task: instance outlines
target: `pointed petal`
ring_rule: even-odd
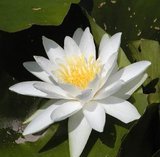
[[[142,74],[140,75],[134,79],[123,85],[121,89],[116,93],[115,92],[114,96],[117,97],[124,99],[127,99],[141,86],[147,78],[149,76],[146,74]]]
[[[91,128],[86,119],[81,111],[80,111],[74,115],[73,116],[69,118],[68,126],[69,138],[70,155],[72,157],[79,157],[83,150],[86,144],[91,133],[92,128]]]
[[[110,56],[114,54],[114,53],[118,53],[119,47],[120,47],[121,35],[123,33],[116,33],[116,34],[112,36],[112,37],[108,39],[107,35],[104,35],[103,39],[102,37],[102,44],[100,44],[99,55],[99,57],[102,63],[103,64],[107,63],[108,60]]]
[[[104,127],[105,123],[105,112],[103,108],[104,107],[102,107],[95,102],[91,102],[89,103],[88,103],[85,107],[83,111],[84,115],[86,118],[90,126],[95,130],[99,132],[103,132]]]
[[[98,102],[101,106],[102,104],[104,108],[106,112],[106,113],[116,118],[125,123],[128,123],[132,121],[136,120],[140,118],[140,115],[135,107],[129,102],[125,100],[115,97],[112,96],[105,99],[101,100],[98,101]]]
[[[60,46],[55,42],[54,41],[47,38],[43,36],[42,38],[43,44],[43,45],[48,56],[51,62],[54,63],[56,62],[56,59],[63,59],[64,57],[64,53],[65,55],[64,51],[61,46]]]
[[[58,108],[53,111],[51,115],[52,120],[56,121],[60,121],[65,119],[69,117],[79,111],[82,107],[83,106],[79,103],[81,102],[75,101],[67,101]]]
[[[49,101],[45,102],[43,106],[42,106],[28,118],[22,123],[25,124],[26,124],[30,122],[43,112],[50,106],[54,104],[55,103],[57,103],[57,100],[56,100],[50,99],[52,100],[47,100]]]
[[[96,94],[94,98],[94,100],[104,99],[105,98],[112,95],[118,91],[120,90],[124,83],[123,81],[119,80],[110,84],[106,82],[106,86],[105,84],[102,88],[103,89],[99,89],[101,90],[97,93]]]
[[[114,81],[119,80],[124,80],[122,81],[127,82],[133,79],[144,72],[151,64],[149,61],[141,61],[131,64],[124,68],[120,70],[116,73],[110,77],[110,80]]]
[[[54,80],[57,81],[57,79],[53,74],[53,70],[54,72],[57,68],[57,66],[49,61],[49,60],[43,57],[39,56],[34,56],[35,59],[39,66],[51,77],[53,77]]]
[[[49,95],[53,97],[51,98],[58,99],[62,98],[65,99],[70,99],[69,95],[67,94],[69,93],[67,93],[62,89],[58,86],[52,83],[52,84],[44,82],[37,82],[36,84],[35,82],[33,86],[37,89],[43,92],[48,94]]]
[[[114,71],[117,66],[117,58],[118,54],[117,56],[118,52],[117,54],[113,54],[109,59],[107,63],[104,64],[106,65],[104,65],[100,75],[102,79],[101,80],[100,88],[103,87],[110,76]]]
[[[110,56],[107,62],[107,63],[104,64],[101,74],[101,77],[105,77],[106,78],[107,77],[108,78],[117,64],[117,61],[118,53],[114,53],[114,54]]]
[[[33,61],[34,62],[30,61],[28,62],[24,62],[23,65],[28,71],[40,79],[46,82],[52,83],[50,82],[52,82],[51,79],[50,79],[48,74],[43,70],[42,69],[37,63]]]
[[[50,98],[50,96],[45,93],[40,91],[35,88],[34,88],[33,84],[38,83],[40,82],[38,81],[29,81],[25,82],[21,82],[14,85],[9,88],[9,90],[10,90],[19,94],[31,96],[35,96],[39,97]]]
[[[94,56],[92,57],[96,58],[96,55],[95,46],[92,34],[90,32],[89,28],[86,28],[81,38],[80,44],[79,46],[81,50],[81,51],[84,55],[86,58],[87,59],[89,59],[90,56]]]
[[[64,48],[66,55],[72,56],[77,55],[81,55],[81,53],[80,49],[76,43],[71,37],[67,36],[66,35],[64,42]]]
[[[77,28],[73,35],[73,38],[74,40],[77,44],[78,46],[80,44],[81,36],[82,38],[83,30],[81,28]]]
[[[57,104],[53,104],[54,102],[54,100],[52,100],[48,102],[48,105],[49,107],[45,109],[34,118],[25,129],[23,133],[23,135],[26,135],[35,133],[40,131],[46,128],[51,124],[54,122],[51,118],[51,116],[50,118],[52,112],[58,107],[59,107],[59,106],[58,102]]]
[[[100,42],[99,48],[99,52],[101,52],[106,45],[106,42],[107,44],[110,39],[109,35],[105,33],[102,37],[102,38]]]

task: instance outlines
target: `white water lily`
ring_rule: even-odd
[[[44,129],[54,122],[60,121],[69,118],[68,123],[69,144],[71,157],[78,157],[82,152],[87,142],[92,130],[93,129],[99,132],[103,132],[106,119],[104,114],[106,113],[116,118],[125,123],[128,123],[137,119],[140,118],[140,115],[135,107],[129,102],[127,100],[138,87],[140,87],[147,77],[145,71],[151,63],[148,61],[142,61],[134,63],[120,70],[117,67],[117,58],[121,37],[121,33],[118,33],[110,37],[106,34],[102,37],[97,58],[96,57],[96,53],[95,46],[91,32],[87,27],[84,32],[82,29],[78,28],[74,33],[73,38],[66,36],[64,42],[64,49],[60,47],[57,43],[43,36],[43,44],[49,60],[43,57],[37,56],[34,57],[36,62],[25,62],[24,67],[35,76],[36,76],[43,81],[31,81],[18,83],[10,87],[10,90],[20,94],[47,98],[51,99],[44,107],[31,118],[32,120],[24,131],[23,135],[32,134]],[[56,101],[54,99],[62,99]]]

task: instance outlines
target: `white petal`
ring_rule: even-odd
[[[75,98],[79,99],[79,101],[83,102],[81,103],[85,103],[85,102],[90,100],[92,97],[92,89],[85,89],[87,90],[83,90],[80,95],[79,95]]]
[[[109,39],[108,38],[105,34],[104,37],[102,39],[102,44],[100,46],[99,53],[99,57],[101,61],[104,65],[105,62],[106,64],[110,56],[114,54],[114,53],[118,53],[119,47],[120,47],[121,35],[123,33],[117,33],[114,35]]]
[[[140,87],[147,78],[149,76],[146,74],[142,74],[140,75],[134,79],[123,85],[121,89],[116,93],[115,92],[114,96],[124,99],[127,99]]]
[[[91,128],[86,119],[81,111],[80,111],[74,115],[73,116],[69,118],[68,126],[69,138],[70,155],[72,157],[79,157],[81,154],[86,144],[91,133],[92,128]]]
[[[58,101],[54,99],[51,99],[49,100],[42,105],[44,106],[42,106],[35,112],[22,123],[25,124],[26,124],[30,122],[43,112],[50,106],[53,105],[53,104],[58,102]]]
[[[114,71],[114,70],[117,65],[117,57],[118,55],[117,54],[113,54],[109,59],[107,63],[104,64],[106,65],[104,65],[100,75],[102,79],[101,78],[101,83],[100,88],[104,85],[110,76]]]
[[[114,82],[110,84],[111,83],[106,82],[106,86],[105,84],[103,88],[102,86],[102,90],[101,88],[100,91],[97,93],[96,94],[94,98],[94,100],[97,100],[105,98],[112,95],[118,91],[120,90],[124,83],[123,81],[119,80],[115,82]]]
[[[119,79],[125,81],[123,82],[127,82],[133,79],[144,72],[151,64],[149,61],[141,61],[131,64],[124,68],[120,70],[116,73],[110,77],[110,80],[114,81],[119,80]]]
[[[54,63],[56,62],[56,59],[63,59],[64,57],[64,53],[65,55],[64,51],[61,46],[60,46],[55,42],[54,41],[47,38],[43,36],[42,38],[44,47],[47,54],[51,62]]]
[[[90,32],[89,28],[86,28],[81,38],[80,44],[79,46],[81,50],[81,51],[84,55],[86,58],[87,60],[90,56],[94,56],[92,57],[96,58],[96,55],[95,46],[92,34]]]
[[[43,70],[42,69],[36,62],[31,62],[33,61],[29,62],[31,61],[27,62],[24,62],[23,65],[28,71],[40,79],[46,82],[52,83],[50,82],[52,82],[51,79],[50,79],[48,74]]]
[[[99,51],[100,53],[102,50],[106,45],[106,42],[107,44],[110,38],[109,35],[105,33],[102,37],[101,42],[100,40]]]
[[[48,102],[47,106],[49,106],[49,107],[45,109],[33,119],[25,129],[23,133],[23,135],[26,135],[35,133],[40,131],[46,128],[51,124],[55,122],[50,118],[52,117],[50,117],[52,112],[58,107],[59,107],[58,101],[56,104],[54,101],[55,100],[52,100]]]
[[[89,84],[87,88],[91,90],[92,94],[91,92],[91,97],[93,97],[100,87],[101,79],[100,81],[101,77],[100,79],[99,75],[95,75],[97,76],[93,79],[95,80],[92,80]]]
[[[70,84],[64,84],[66,83],[62,84],[64,83],[58,83],[59,86],[63,89],[69,93],[71,94],[69,95],[73,95],[71,96],[75,97],[80,94],[81,94],[81,90],[75,86],[74,86]]]
[[[49,60],[43,57],[39,56],[34,56],[34,57],[36,61],[43,70],[51,76],[49,77],[53,77],[55,81],[56,80],[57,82],[57,78],[53,75],[54,70],[58,69],[57,68],[57,66],[49,61]]]
[[[86,118],[91,127],[95,130],[99,132],[103,132],[104,127],[105,123],[105,112],[103,108],[95,102],[91,102],[89,103],[85,106],[83,111],[84,115]]]
[[[40,97],[49,98],[51,97],[47,94],[38,90],[35,88],[34,88],[33,84],[38,83],[40,82],[38,81],[29,81],[25,82],[21,82],[14,85],[9,88],[9,90],[13,91],[19,94],[31,96],[35,96]]]
[[[81,36],[82,38],[83,30],[81,28],[77,28],[73,35],[73,38],[74,40],[77,44],[78,46],[80,44]]]
[[[81,55],[81,53],[80,49],[76,43],[71,37],[67,36],[66,35],[64,42],[64,48],[66,55],[72,56],[77,55]]]
[[[140,118],[140,115],[135,107],[129,102],[125,100],[111,96],[112,97],[105,98],[107,99],[99,100],[98,102],[101,106],[102,104],[104,108],[106,112],[106,113],[116,118],[125,123],[128,123],[135,120]]]
[[[51,116],[52,120],[56,121],[60,121],[65,119],[71,116],[77,112],[82,108],[82,104],[81,106],[80,102],[76,101],[67,101],[58,108],[52,112]]]
[[[52,84],[44,82],[37,82],[36,84],[35,82],[33,86],[37,89],[45,93],[46,93],[52,97],[52,98],[57,99],[63,98],[64,99],[70,99],[69,95],[62,89],[58,86],[52,83]]]

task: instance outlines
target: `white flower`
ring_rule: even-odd
[[[97,60],[96,57],[96,53],[95,46],[92,35],[87,27],[84,32],[79,28],[75,31],[73,38],[66,36],[64,42],[64,49],[60,47],[57,43],[43,36],[43,44],[49,59],[49,60],[43,57],[37,56],[34,57],[37,62],[25,62],[24,67],[35,76],[36,76],[43,81],[33,81],[23,82],[13,85],[9,90],[25,95],[42,97],[52,99],[30,119],[33,119],[24,131],[23,135],[31,134],[40,131],[55,122],[69,118],[68,122],[69,144],[71,157],[78,157],[82,152],[90,135],[92,129],[101,132],[103,131],[106,119],[104,114],[106,113],[116,118],[125,123],[128,123],[139,118],[140,115],[135,107],[130,102],[126,101],[138,87],[140,87],[147,77],[145,71],[151,63],[147,61],[141,61],[130,65],[122,69],[118,70],[117,65],[117,59],[120,43],[121,33],[118,33],[110,37],[106,34],[102,38],[100,45]],[[61,100],[57,100],[55,103],[55,99],[63,99]]]

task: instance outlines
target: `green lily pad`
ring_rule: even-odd
[[[123,35],[122,34],[123,43],[122,41],[123,47],[126,47],[126,44],[131,40],[135,40],[143,38],[147,38],[155,40],[158,40],[160,36],[160,26],[160,19],[159,4],[159,0],[134,0],[130,1],[122,0],[107,0],[103,1],[99,0],[93,0],[93,7],[91,11],[88,8],[88,10],[97,23],[99,25],[107,31],[108,33],[113,34],[120,31]],[[84,6],[85,8],[87,4],[85,2]]]
[[[158,41],[143,39],[142,40],[134,41],[130,42],[129,44],[129,48],[131,53],[132,59],[138,61],[142,60],[146,60],[151,61],[152,65],[149,67],[147,71],[149,75],[151,81],[152,80],[156,78],[159,78],[160,76],[160,64],[159,60],[160,56],[160,46]]]
[[[147,72],[149,76],[147,80],[145,86],[146,84],[145,90],[149,95],[148,99],[150,103],[159,103],[160,101],[160,80],[159,82],[160,74],[160,64],[159,60],[160,56],[160,46],[158,41],[143,39],[141,40],[133,41],[129,43],[129,47],[132,58],[132,60],[140,61],[142,60],[146,60],[151,61],[152,64],[151,65],[147,70]]]
[[[7,0],[1,0],[0,3],[0,29],[4,31],[13,32],[19,31],[30,27],[34,24],[41,25],[60,25],[63,21],[71,5],[71,3],[77,3],[80,1],[78,0],[46,0],[48,1],[40,0],[17,0],[13,1]]]

